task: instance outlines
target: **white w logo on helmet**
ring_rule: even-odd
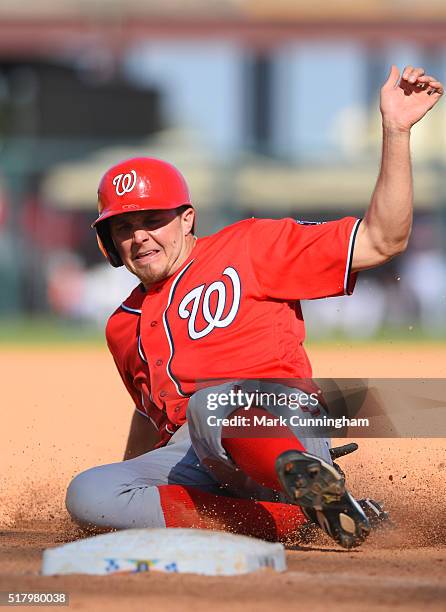
[[[112,182],[115,187],[118,196],[122,196],[126,193],[132,191],[136,184],[136,172],[131,169],[130,173],[122,174],[122,173],[115,176]]]

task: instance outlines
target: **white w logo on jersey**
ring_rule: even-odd
[[[222,273],[229,278],[231,282],[233,290],[232,303],[229,311],[226,316],[222,318],[226,306],[227,296],[227,289],[224,281],[216,281],[210,284],[205,291],[205,284],[197,287],[188,292],[181,302],[178,309],[179,316],[184,319],[189,319],[188,324],[188,332],[191,339],[196,340],[202,338],[207,335],[215,328],[224,328],[230,325],[235,318],[240,304],[241,290],[241,286],[239,277],[235,269],[231,267],[227,267]],[[201,304],[203,317],[207,324],[202,330],[196,330],[196,320],[200,302]],[[211,295],[216,292],[217,294],[217,299],[214,312],[211,312]],[[192,301],[192,306],[190,310],[187,308]],[[203,300],[201,300],[203,294]]]
[[[118,196],[122,196],[126,193],[132,191],[136,184],[136,172],[131,169],[130,173],[122,174],[122,173],[115,176],[112,182],[115,187],[116,193]]]

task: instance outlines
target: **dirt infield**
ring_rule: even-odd
[[[38,575],[42,549],[75,538],[77,532],[66,516],[63,503],[65,487],[73,474],[93,465],[121,459],[131,413],[130,403],[105,349],[72,347],[19,349],[2,347],[1,353],[3,424],[0,435],[2,467],[0,475],[0,591],[66,591],[70,593],[72,608],[90,610],[117,610],[129,605],[175,610],[229,609],[233,610],[310,607],[315,611],[326,609],[358,610],[419,609],[442,610],[446,609],[446,452],[444,439],[396,440],[362,440],[360,452],[341,460],[353,492],[356,496],[370,495],[383,500],[392,512],[396,526],[391,532],[373,535],[362,548],[354,551],[336,549],[323,537],[311,544],[302,544],[287,552],[289,570],[285,574],[259,573],[244,577],[221,579],[157,574],[105,577],[42,577]],[[399,344],[356,347],[317,346],[310,350],[315,372],[321,377],[446,377],[445,346]]]

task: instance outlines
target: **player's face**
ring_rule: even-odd
[[[133,212],[115,216],[110,219],[110,226],[112,239],[126,268],[140,279],[146,288],[152,284],[168,277],[175,273],[187,258],[194,245],[194,238],[191,232],[194,219],[194,210],[189,208],[179,214],[178,209],[170,210],[160,210]]]

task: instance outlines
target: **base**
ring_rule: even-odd
[[[217,531],[191,529],[170,528],[166,529],[130,529],[96,536],[69,543],[62,546],[45,550],[43,554],[42,575],[73,574],[85,574],[100,575],[154,571],[177,573],[192,573],[212,576],[246,574],[260,569],[269,568],[279,572],[286,570],[285,549],[280,543],[270,543],[254,538]]]

